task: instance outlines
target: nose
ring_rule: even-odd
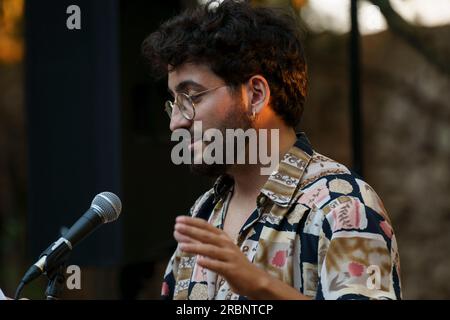
[[[172,115],[170,121],[170,129],[172,132],[177,129],[184,128],[189,130],[189,129],[191,125],[191,120],[186,119],[181,113],[178,107],[174,107],[172,113]]]

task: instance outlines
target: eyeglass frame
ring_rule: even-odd
[[[196,104],[192,101],[194,100],[191,99],[196,98],[213,91],[223,87],[227,87],[229,85],[223,85],[215,87],[199,92],[190,95],[182,92],[177,93],[173,102],[171,100],[167,100],[165,103],[165,110],[166,112],[169,116],[169,118],[172,118],[172,115],[175,104],[176,105],[182,116],[187,120],[191,121],[195,118],[196,114]],[[193,116],[191,117],[186,116],[185,112],[181,109],[179,103],[177,102],[178,98],[181,95],[187,98],[190,103],[191,103],[193,111]],[[170,109],[170,114],[169,112]]]

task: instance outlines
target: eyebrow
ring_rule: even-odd
[[[180,82],[176,87],[175,90],[178,93],[187,91],[187,89],[193,89],[198,91],[202,91],[207,89],[206,88],[200,84],[194,81],[190,80]],[[174,95],[173,91],[169,88],[168,87],[168,91],[173,97]]]

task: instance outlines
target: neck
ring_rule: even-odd
[[[228,173],[234,178],[234,187],[233,198],[242,199],[250,199],[254,200],[259,194],[262,188],[267,181],[269,176],[261,174],[261,169],[264,166],[260,164],[247,164],[243,165],[237,165],[231,168]],[[295,132],[293,128],[286,128],[282,129],[279,129],[279,141],[271,141],[271,136],[269,132],[268,137],[268,150],[271,150],[269,146],[273,143],[278,143],[279,145],[278,159],[281,160],[286,152],[292,147],[296,140]]]

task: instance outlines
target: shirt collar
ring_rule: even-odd
[[[257,207],[264,205],[266,197],[282,207],[286,207],[290,205],[295,194],[295,192],[313,153],[311,145],[304,132],[299,132],[295,143],[283,157],[276,168],[271,174],[261,190],[261,194],[257,197]],[[214,202],[216,202],[229,192],[234,183],[233,178],[228,175],[221,175],[216,181],[213,188],[214,192]]]
[[[216,203],[228,193],[233,186],[234,184],[234,179],[230,176],[226,174],[220,176],[219,177],[215,182],[213,187],[214,195],[214,201],[212,202]]]
[[[257,205],[261,205],[264,204],[263,195],[282,207],[288,207],[291,203],[298,187],[299,183],[312,156],[313,150],[309,141],[304,133],[302,132],[297,133],[297,140],[291,148],[285,154],[275,170],[274,170],[261,190],[261,194],[257,200]]]

